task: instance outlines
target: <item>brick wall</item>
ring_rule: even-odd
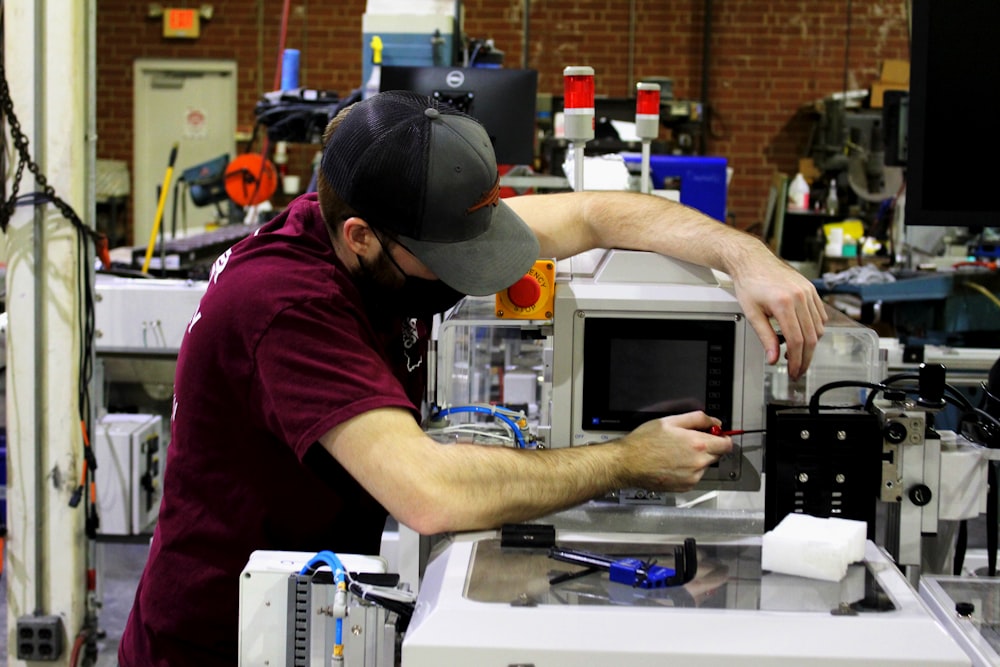
[[[907,0],[843,0],[823,3],[806,0],[729,0],[713,3],[709,32],[708,107],[711,120],[705,153],[726,157],[735,172],[729,194],[729,209],[737,226],[747,228],[762,219],[771,177],[777,171],[793,174],[806,146],[811,125],[803,107],[836,91],[867,87],[877,76],[879,63],[886,58],[908,59]],[[539,92],[562,94],[562,69],[569,64],[594,66],[597,95],[630,97],[636,79],[648,76],[670,76],[677,99],[701,99],[706,3],[693,0],[654,1],[647,0],[535,0],[530,2],[528,66],[539,70]],[[98,62],[98,158],[132,160],[132,64],[135,58],[235,58],[239,67],[238,125],[248,130],[253,125],[253,108],[260,94],[274,87],[283,0],[213,0],[214,18],[203,24],[200,40],[167,40],[161,37],[161,22],[146,17],[148,4],[124,0],[99,0],[97,14]],[[361,84],[361,17],[366,1],[314,2],[291,0],[285,46],[301,49],[301,84],[346,93]],[[465,33],[473,38],[493,38],[511,66],[521,66],[523,47],[523,2],[519,0],[465,0]],[[315,147],[292,146],[290,167],[305,172]]]

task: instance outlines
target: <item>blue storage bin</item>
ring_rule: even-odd
[[[710,156],[694,156],[660,155],[650,155],[650,171],[654,189],[662,189],[666,178],[676,178],[680,179],[680,201],[722,222],[726,222],[727,170],[727,161],[724,157]],[[621,154],[627,163],[641,164],[641,154],[625,152]]]

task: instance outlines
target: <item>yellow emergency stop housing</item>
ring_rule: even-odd
[[[503,319],[552,319],[554,311],[555,274],[555,261],[551,259],[538,259],[526,275],[515,284],[496,294],[496,317]]]

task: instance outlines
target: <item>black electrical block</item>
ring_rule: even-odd
[[[868,538],[874,538],[876,511],[880,488],[882,463],[882,431],[877,415],[854,409],[825,409],[815,412],[805,408],[789,408],[773,404],[768,406],[765,466],[765,530],[772,530],[788,513],[802,513],[822,518],[831,517],[863,521],[868,524]]]
[[[45,616],[28,616],[17,619],[16,631],[17,651],[17,659],[27,661],[57,661],[62,655],[64,630],[61,617],[52,615]]]
[[[503,524],[501,531],[501,548],[521,548],[548,549],[555,545],[556,530],[554,526],[543,524]]]

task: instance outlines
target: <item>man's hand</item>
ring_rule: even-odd
[[[823,333],[827,315],[824,305],[812,283],[786,263],[770,253],[761,253],[752,262],[748,262],[733,276],[736,296],[751,325],[763,344],[768,363],[777,363],[780,352],[780,343],[769,318],[775,318],[787,346],[786,354],[789,374],[792,379],[798,379],[808,369],[815,347]]]
[[[732,450],[731,438],[710,435],[708,431],[713,425],[718,426],[721,422],[700,411],[666,417],[646,422],[620,440],[627,443],[635,456],[629,458],[628,465],[636,476],[635,486],[652,490],[672,492],[681,492],[690,490],[700,481],[706,469]]]

